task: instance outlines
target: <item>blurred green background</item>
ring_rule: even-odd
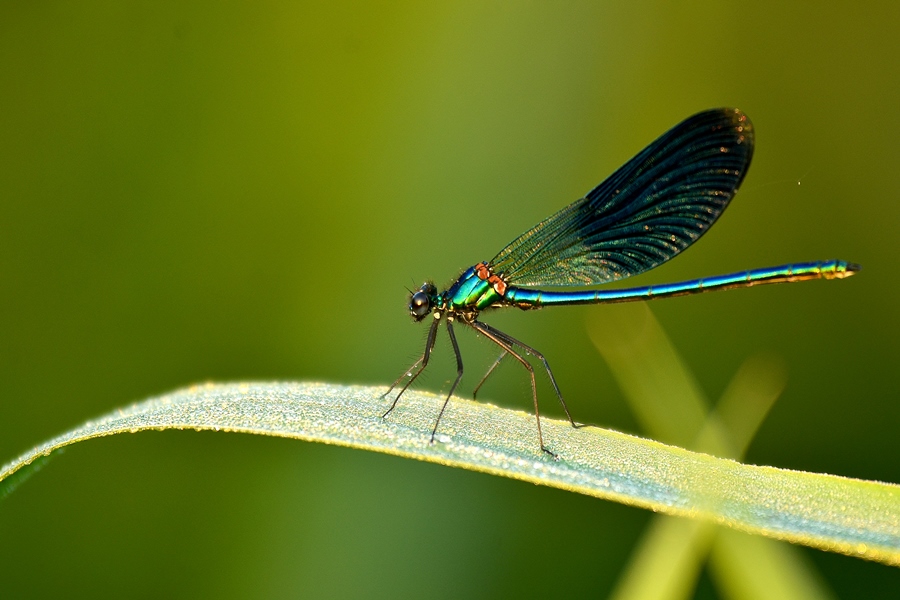
[[[386,385],[420,353],[425,331],[406,316],[406,289],[432,277],[440,286],[592,187],[675,122],[709,106],[740,106],[758,129],[755,162],[735,202],[709,235],[684,255],[633,283],[666,282],[794,261],[839,258],[863,263],[864,273],[847,281],[770,287],[657,302],[651,306],[710,398],[717,398],[744,358],[764,350],[785,358],[789,385],[749,449],[748,462],[900,483],[897,453],[900,263],[895,246],[900,220],[895,113],[900,102],[900,10],[895,2],[840,6],[804,2],[696,3],[682,10],[671,3],[421,3],[161,2],[15,2],[0,8],[0,460],[114,407],[200,381],[309,380]],[[254,436],[167,432],[108,438],[73,447],[0,504],[3,597],[466,597],[607,595],[650,516],[646,511],[517,482],[369,453]],[[495,315],[489,321],[546,353],[576,419],[640,434],[636,421],[586,332],[586,317],[614,306]],[[847,557],[803,549],[839,597],[886,597],[900,589],[900,570]],[[506,407],[529,408],[528,383],[518,368],[506,366],[483,396]],[[461,334],[468,372],[460,393],[467,395],[495,353],[484,340]],[[444,339],[420,388],[446,390],[455,371]],[[547,415],[562,415],[545,385],[541,392]],[[695,594],[712,599],[717,593],[706,573]]]

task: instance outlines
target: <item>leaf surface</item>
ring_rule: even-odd
[[[542,418],[545,439],[561,460],[540,453],[533,415],[454,397],[442,421],[436,443],[429,443],[431,429],[443,399],[435,394],[408,392],[388,419],[379,418],[386,407],[381,388],[311,383],[251,383],[197,386],[121,409],[79,427],[35,447],[0,469],[0,481],[58,449],[83,440],[120,433],[168,429],[216,430],[277,436],[365,449],[503,476],[625,503],[668,514],[707,520],[740,530],[900,566],[900,485],[748,465],[596,427],[574,429],[566,422]]]

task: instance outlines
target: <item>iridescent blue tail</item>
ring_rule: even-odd
[[[597,304],[647,300],[701,293],[709,291],[732,289],[766,284],[796,282],[817,279],[840,279],[848,277],[861,270],[860,265],[837,260],[796,263],[674,283],[621,289],[568,292],[546,291],[510,286],[505,295],[505,300],[523,309],[557,305]]]

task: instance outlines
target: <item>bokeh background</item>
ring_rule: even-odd
[[[900,483],[898,375],[900,194],[896,114],[900,101],[900,10],[897,3],[701,2],[684,9],[667,2],[571,3],[11,2],[0,4],[0,460],[117,406],[201,381],[306,380],[387,385],[421,350],[425,333],[406,316],[406,289],[431,278],[441,285],[589,189],[675,122],[706,107],[739,105],[758,129],[755,161],[738,197],[710,234],[687,253],[633,283],[664,282],[795,261],[838,258],[861,262],[866,270],[849,281],[766,287],[657,302],[651,307],[710,398],[716,398],[746,357],[764,351],[783,357],[790,382],[748,451],[749,462]],[[608,595],[650,515],[645,511],[533,485],[365,452],[245,435],[164,431],[103,439],[72,447],[0,504],[0,560],[5,598],[89,597],[542,597]],[[498,315],[489,321],[546,353],[577,419],[639,434],[641,430],[585,329],[591,313],[617,307],[587,307]],[[888,597],[900,588],[900,570],[806,548],[803,552],[839,597]],[[528,384],[517,368],[506,366],[483,395],[504,406],[528,408]],[[494,353],[485,341],[462,334],[468,374],[460,393],[467,395]],[[420,388],[445,390],[454,372],[445,339]],[[708,574],[702,575],[696,597],[718,597]],[[561,415],[544,386],[545,413]]]

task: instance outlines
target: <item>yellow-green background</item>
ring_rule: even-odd
[[[420,352],[424,333],[406,316],[406,289],[432,277],[441,285],[590,188],[672,124],[701,109],[732,104],[746,110],[758,128],[755,162],[733,206],[695,249],[634,282],[662,282],[795,261],[840,258],[863,263],[865,271],[849,281],[763,288],[658,302],[652,307],[709,396],[715,399],[745,357],[764,350],[785,357],[790,383],[749,450],[749,462],[900,482],[898,348],[900,194],[897,133],[900,104],[900,13],[895,2],[836,5],[810,2],[598,3],[23,2],[0,4],[0,460],[116,406],[196,382],[278,378],[386,385]],[[508,597],[600,596],[609,592],[650,514],[638,509],[492,477],[361,452],[251,436],[169,432],[110,438],[72,448],[0,504],[0,583],[5,597]],[[490,321],[547,354],[577,419],[629,431],[640,430],[586,332],[586,315],[617,307],[589,307],[500,315]],[[900,570],[850,558],[803,550],[840,597],[885,597],[900,588]],[[505,406],[529,407],[524,375],[508,365],[484,396]],[[463,334],[467,395],[494,353],[483,340]],[[454,369],[444,340],[421,387],[446,390]],[[561,414],[545,385],[540,391],[547,414]],[[716,597],[705,574],[697,597]]]

